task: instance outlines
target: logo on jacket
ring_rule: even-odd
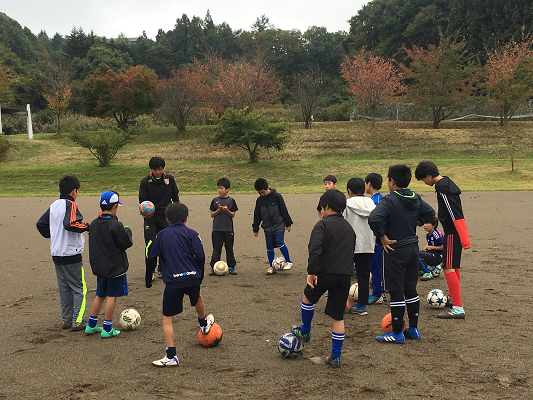
[[[165,178],[164,180],[167,185],[169,185],[169,178]]]
[[[178,277],[182,277],[192,275],[196,275],[196,271],[189,271],[185,272],[176,274],[173,274],[173,277],[178,278]]]

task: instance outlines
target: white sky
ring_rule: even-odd
[[[203,19],[209,9],[214,23],[218,25],[223,22],[227,22],[233,30],[241,29],[248,30],[258,17],[264,14],[269,18],[270,23],[283,30],[298,29],[303,32],[313,25],[326,27],[329,32],[349,31],[348,20],[358,12],[367,0],[260,0],[154,0],[150,1],[132,0],[91,0],[87,1],[57,0],[27,0],[22,2],[6,1],[0,6],[0,11],[17,21],[22,27],[26,26],[36,35],[44,29],[50,38],[57,32],[64,36],[69,34],[73,27],[80,27],[88,34],[92,29],[96,35],[111,38],[123,33],[128,37],[139,37],[145,29],[148,36],[153,39],[160,28],[166,31],[173,29],[177,19],[185,13],[191,19],[195,15]]]

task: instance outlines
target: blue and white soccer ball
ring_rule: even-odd
[[[287,261],[283,258],[285,257],[276,257],[272,262],[272,268],[280,271],[284,269],[286,262]]]
[[[432,289],[428,294],[427,298],[428,304],[437,309],[444,308],[447,302],[447,296],[442,290],[438,289]]]
[[[285,333],[279,338],[278,343],[278,350],[283,357],[288,358],[295,358],[301,354],[303,349],[303,344],[301,340],[291,333]]]

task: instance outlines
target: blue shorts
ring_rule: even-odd
[[[200,292],[200,285],[179,288],[169,287],[169,285],[165,286],[163,301],[163,315],[168,317],[176,315],[181,313],[183,309],[183,298],[186,293],[189,297],[191,306],[195,306],[199,300]]]
[[[120,297],[126,295],[128,295],[128,291],[126,274],[125,273],[116,277],[108,278],[97,276],[97,283],[96,296],[101,297]]]
[[[266,233],[265,232],[265,237],[267,250],[272,250],[275,248],[279,248],[283,246],[284,244],[284,231],[279,231],[281,232],[277,232],[273,235],[266,235]]]

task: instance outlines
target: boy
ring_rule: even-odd
[[[382,286],[382,273],[381,268],[382,252],[383,252],[377,237],[374,249],[374,253],[371,260],[370,269],[372,277],[372,293],[368,299],[368,304],[383,303],[387,298]],[[381,175],[377,173],[369,173],[365,178],[365,193],[368,193],[376,206],[383,197],[383,195],[378,191],[381,189],[383,180]]]
[[[461,191],[458,187],[451,179],[446,176],[441,176],[437,167],[433,162],[427,161],[422,161],[418,165],[415,171],[415,176],[417,180],[421,180],[426,184],[430,186],[435,186],[435,190],[437,194],[438,206],[438,217],[444,230],[443,249],[445,256],[443,259],[443,265],[445,276],[449,290],[449,294],[453,300],[453,305],[450,310],[444,312],[438,315],[439,318],[450,319],[465,319],[465,313],[462,304],[460,285],[460,265],[462,248],[467,249],[471,248],[468,232],[463,214],[460,196]]]
[[[333,175],[328,175],[323,179],[324,187],[325,191],[336,188],[337,180],[335,176]],[[317,208],[317,210],[319,219],[323,218],[322,217],[322,214],[320,205],[320,201],[317,207]]]
[[[221,259],[222,244],[224,244],[226,252],[226,258],[229,269],[229,274],[236,275],[235,267],[236,263],[233,248],[234,243],[233,220],[235,213],[238,209],[236,202],[228,193],[230,188],[230,180],[224,177],[217,180],[217,188],[219,195],[213,199],[210,206],[211,216],[213,220],[212,242],[213,250],[210,263],[211,269],[209,275],[215,275],[213,268],[214,264]]]
[[[384,289],[389,291],[393,331],[375,337],[379,341],[389,343],[405,343],[405,337],[416,340],[420,339],[420,334],[417,328],[420,302],[416,288],[418,281],[418,238],[416,234],[417,224],[422,224],[432,219],[435,215],[434,209],[424,201],[418,195],[407,188],[411,180],[411,171],[409,167],[403,164],[396,164],[389,168],[387,185],[391,193],[382,199],[371,213],[369,219],[369,224],[375,235],[380,238],[384,253],[382,268],[384,277]],[[404,311],[407,306],[409,327],[402,333]]]
[[[59,289],[63,323],[61,328],[75,331],[81,331],[87,327],[84,321],[86,288],[82,258],[85,239],[82,233],[89,230],[89,223],[82,222],[83,218],[77,207],[76,200],[80,186],[79,180],[75,176],[69,175],[62,178],[59,183],[60,198],[52,203],[49,209],[41,216],[36,225],[38,230],[43,237],[51,239],[50,245],[52,258],[54,262]]]
[[[347,190],[349,198],[346,201],[346,207],[343,213],[344,218],[349,222],[355,232],[356,240],[353,258],[355,267],[359,290],[357,303],[350,307],[348,311],[361,315],[367,315],[367,311],[366,306],[369,295],[370,262],[374,253],[375,241],[375,237],[368,224],[368,218],[371,212],[375,207],[374,202],[369,198],[364,196],[365,190],[365,182],[360,178],[351,178],[347,183]]]
[[[254,211],[254,218],[252,226],[255,238],[257,238],[260,224],[264,230],[269,264],[266,274],[271,275],[277,272],[272,266],[274,258],[274,247],[279,247],[284,257],[286,262],[283,270],[290,270],[292,267],[288,249],[284,242],[284,230],[291,231],[292,220],[289,214],[283,198],[274,188],[270,188],[266,179],[262,178],[258,178],[254,184],[254,189],[258,192],[259,196],[256,201],[256,205]]]
[[[347,205],[345,195],[336,189],[332,189],[325,192],[321,197],[320,202],[322,209],[323,218],[316,223],[311,234],[308,247],[309,251],[307,284],[304,290],[301,305],[302,326],[292,325],[292,333],[305,343],[310,342],[311,325],[314,313],[314,306],[325,292],[329,291],[324,313],[332,318],[332,347],[331,354],[325,358],[325,363],[335,368],[340,367],[340,360],[345,331],[343,316],[347,301],[353,273],[353,253],[355,245],[355,233],[351,225],[343,218],[342,213]]]
[[[116,298],[128,294],[126,272],[129,266],[126,250],[133,245],[130,227],[125,227],[118,220],[116,216],[120,203],[118,193],[111,191],[105,191],[100,197],[100,206],[102,214],[91,222],[89,232],[89,254],[92,273],[97,276],[97,283],[96,296],[92,305],[88,325],[85,329],[86,334],[100,333],[102,338],[110,338],[118,336],[120,332],[112,327],[113,317],[116,304]],[[105,300],[106,302],[104,314],[103,328],[97,325],[99,313]]]
[[[179,203],[178,189],[173,176],[164,172],[165,162],[163,158],[159,157],[152,157],[149,161],[150,174],[141,180],[139,190],[139,203],[146,201],[151,201],[155,207],[155,213],[150,217],[145,217],[144,221],[145,255],[146,272],[145,277],[145,283],[147,288],[152,287],[152,281],[155,277],[155,270],[157,263],[157,258],[148,259],[148,256],[151,246],[158,232],[167,227],[168,225],[165,215],[165,208],[172,202]],[[158,272],[158,276],[161,277],[161,268],[159,265]]]
[[[426,238],[427,244],[424,249],[419,251],[419,262],[420,266],[424,271],[421,281],[427,281],[440,274],[441,270],[440,264],[442,263],[443,235],[438,230],[438,218],[434,217],[432,220],[424,224],[423,227],[426,232]]]
[[[166,208],[165,215],[170,225],[158,233],[149,254],[149,258],[160,257],[162,269],[162,277],[165,287],[163,300],[162,323],[166,354],[161,360],[152,361],[157,367],[177,366],[179,361],[176,355],[176,349],[174,341],[173,317],[182,312],[184,294],[188,295],[191,306],[195,307],[202,333],[207,335],[214,320],[212,315],[206,316],[204,301],[200,293],[200,288],[204,275],[205,254],[199,234],[186,226],[188,219],[188,209],[186,205],[178,203],[173,203]]]

